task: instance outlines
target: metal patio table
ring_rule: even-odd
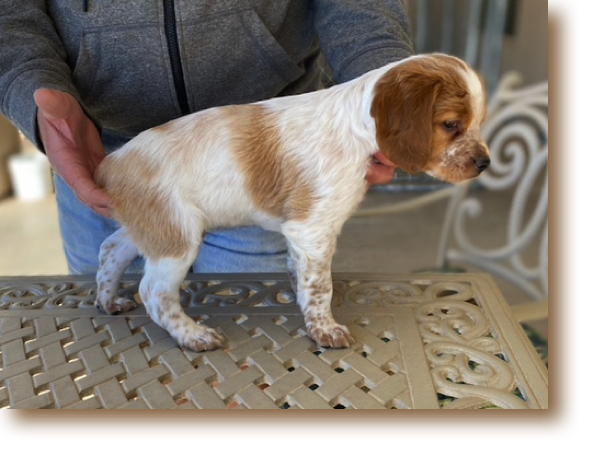
[[[189,275],[182,286],[182,304],[189,315],[221,332],[227,341],[223,349],[199,353],[180,349],[167,333],[149,319],[143,307],[115,317],[99,313],[93,306],[95,285],[92,277],[0,277],[0,408],[235,408],[285,409],[312,408],[381,409],[548,408],[548,372],[492,279],[485,274],[418,274],[414,275],[334,274],[333,312],[338,321],[348,326],[356,342],[349,349],[320,349],[307,336],[286,275],[240,275]],[[138,275],[124,277],[120,294],[138,299]]]

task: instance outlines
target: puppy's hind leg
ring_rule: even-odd
[[[215,330],[197,323],[185,314],[180,303],[180,286],[189,268],[197,255],[197,247],[192,249],[179,258],[166,257],[160,258],[147,258],[145,269],[145,274],[140,285],[140,294],[149,315],[153,321],[168,331],[173,338],[180,346],[196,351],[212,350],[220,346],[223,339]]]
[[[138,248],[134,245],[125,228],[121,228],[106,239],[101,246],[99,256],[100,266],[96,276],[97,288],[97,294],[95,305],[98,309],[108,314],[113,315],[128,311],[137,307],[137,303],[132,300],[118,297],[118,288],[121,277],[127,268],[139,254]]]

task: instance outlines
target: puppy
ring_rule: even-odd
[[[380,150],[387,159],[407,172],[424,172],[452,184],[478,176],[489,164],[489,151],[479,132],[486,113],[486,96],[477,74],[458,58],[437,54],[416,56],[376,69],[352,81],[325,90],[250,104],[212,108],[174,120],[144,132],[104,159],[94,179],[109,192],[115,207],[115,218],[123,227],[106,239],[101,248],[96,307],[111,315],[133,309],[137,303],[116,296],[120,277],[139,253],[146,258],[145,272],[138,291],[151,319],[170,333],[180,346],[196,351],[218,348],[223,338],[213,329],[198,324],[185,314],[180,304],[179,287],[197,255],[205,230],[254,224],[284,234],[289,250],[288,271],[309,335],[320,347],[345,348],[354,341],[347,328],[335,322],[331,312],[331,261],[341,228],[363,198],[367,188],[365,176],[373,155]]]

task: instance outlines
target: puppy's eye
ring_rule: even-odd
[[[448,132],[457,132],[458,128],[458,122],[456,121],[444,121],[443,124],[444,129]]]

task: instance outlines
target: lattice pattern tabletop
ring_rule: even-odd
[[[320,349],[306,336],[304,323],[285,275],[190,275],[183,285],[182,302],[189,315],[222,332],[227,342],[224,349],[200,353],[180,349],[165,332],[148,318],[142,306],[124,315],[110,316],[99,313],[93,306],[95,286],[91,277],[0,278],[0,407],[21,408],[362,408],[374,409],[409,408],[548,408],[548,373],[490,277],[480,274],[401,276],[344,274],[335,276],[333,301],[335,318],[349,327],[356,341],[351,348],[338,350]],[[120,293],[137,298],[138,277],[126,278]]]

